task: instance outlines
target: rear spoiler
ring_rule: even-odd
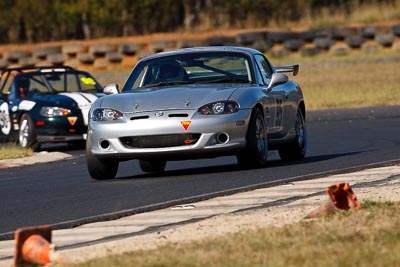
[[[299,65],[297,64],[293,64],[295,65],[279,66],[275,67],[275,70],[279,73],[288,72],[292,72],[294,77],[295,76],[298,74],[299,70]]]

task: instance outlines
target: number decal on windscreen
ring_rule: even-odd
[[[90,77],[82,77],[81,80],[83,84],[88,85],[96,85],[96,83],[94,79]]]

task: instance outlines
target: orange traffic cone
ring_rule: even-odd
[[[347,183],[338,183],[340,184],[333,185],[327,188],[326,191],[334,204],[338,209],[346,210],[350,210],[357,209],[361,208],[361,205],[357,199],[356,195],[353,192],[349,184]]]
[[[51,230],[50,226],[45,225],[45,226],[22,228],[18,229],[15,233],[16,247],[14,258],[14,267],[19,267],[32,266],[32,264],[40,265],[44,265],[52,262],[59,263],[68,263],[68,259],[63,255],[55,251],[55,246],[51,242]]]
[[[348,210],[357,209],[361,208],[361,204],[360,204],[348,183],[340,183],[326,188],[326,191],[330,198],[330,200],[324,203],[319,207],[309,213],[305,218],[313,218],[330,215],[339,210]]]
[[[22,255],[24,259],[25,260],[32,263],[38,264],[42,264],[44,265],[52,262],[52,255],[54,251],[54,246],[41,236],[39,235],[31,235],[24,243],[22,247]]]

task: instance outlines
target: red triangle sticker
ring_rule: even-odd
[[[187,131],[191,123],[191,121],[182,121],[180,122],[185,131]]]
[[[72,126],[76,123],[77,119],[77,117],[69,117],[67,118],[71,126]]]

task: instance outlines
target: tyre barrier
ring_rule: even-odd
[[[166,51],[175,47],[176,47],[176,42],[173,40],[157,40],[159,41],[155,41],[151,42],[151,45],[153,52],[158,53],[156,52],[161,52]]]
[[[269,52],[269,54],[274,58],[281,58],[285,57],[289,55],[289,51],[284,47],[280,45],[275,45],[274,48],[273,46]]]
[[[61,46],[52,46],[48,47],[39,47],[32,50],[32,55],[37,58],[42,60],[46,59],[47,56],[53,54],[57,54],[61,53]]]
[[[364,42],[364,38],[361,34],[357,34],[355,35],[351,35],[346,37],[345,40],[346,44],[351,48],[354,49],[360,48]]]
[[[235,37],[223,36],[211,36],[206,39],[206,45],[211,46],[215,46],[232,45],[237,45],[236,43],[236,39]]]
[[[382,27],[374,26],[366,26],[368,27],[363,27],[361,30],[362,36],[366,38],[367,39],[374,39],[375,37],[375,36],[380,29]]]
[[[35,66],[38,62],[35,58],[31,57],[23,57],[19,59],[19,64],[23,67],[31,67]]]
[[[68,56],[69,57],[76,57],[78,53],[88,52],[88,47],[82,44],[66,44],[62,46],[62,53]]]
[[[288,50],[292,52],[294,52],[298,51],[305,45],[305,41],[300,39],[291,39],[283,42],[283,46]]]
[[[272,46],[272,44],[266,40],[258,40],[256,41],[255,41],[253,45],[251,47],[264,53],[268,51]]]
[[[314,38],[316,37],[316,33],[318,33],[314,30],[310,30],[308,31],[304,31],[297,33],[297,38],[302,40],[306,42],[313,42]]]
[[[106,55],[106,60],[107,58],[108,62],[113,63],[120,63],[122,61],[123,57],[123,55],[119,52],[108,52]]]
[[[124,55],[129,56],[133,56],[141,49],[146,45],[143,43],[123,43],[119,45],[118,51]]]
[[[252,45],[256,42],[259,41],[263,41],[268,40],[268,32],[266,31],[255,31],[257,32],[252,32],[240,33],[236,35],[236,43],[239,45]]]
[[[204,46],[205,44],[204,40],[200,39],[190,39],[186,40],[179,40],[177,43],[177,48],[186,48],[195,47]]]
[[[329,37],[317,37],[319,38],[314,39],[313,43],[315,44],[316,48],[323,50],[329,50],[329,49],[334,43],[334,41]]]
[[[78,53],[77,57],[80,63],[81,62],[83,64],[92,64],[94,62],[95,58],[92,54],[85,52],[80,52],[82,53]]]
[[[268,35],[268,39],[271,43],[276,44],[281,44],[285,41],[291,39],[296,39],[296,33],[292,32],[269,32]]]
[[[75,68],[79,68],[82,64],[80,62],[77,58],[69,58],[71,59],[66,59],[64,62],[65,65]]]
[[[13,66],[52,65],[67,64],[77,68],[84,67],[107,68],[107,64],[113,68],[119,65],[124,68],[132,65],[140,59],[154,53],[176,49],[201,46],[208,46],[238,45],[256,49],[277,58],[284,57],[292,53],[297,53],[301,56],[309,57],[322,53],[330,53],[335,56],[342,56],[347,55],[353,50],[360,50],[366,53],[374,53],[382,49],[390,48],[395,51],[399,51],[400,33],[400,24],[388,26],[375,26],[330,28],[306,30],[294,32],[288,31],[274,31],[260,30],[245,32],[239,32],[233,35],[218,34],[214,35],[194,35],[190,38],[174,39],[166,34],[166,39],[158,38],[144,43],[142,37],[137,40],[120,42],[113,40],[109,43],[105,42],[95,43],[95,40],[85,41],[49,44],[27,45],[20,45],[18,50],[7,51],[7,48],[3,48],[0,54],[0,68]]]
[[[47,60],[50,64],[55,65],[63,65],[66,58],[64,57],[67,57],[63,54],[61,53],[57,53],[55,54],[51,54],[47,56]]]
[[[0,59],[0,68],[6,68],[9,64],[9,62],[5,59]]]
[[[395,41],[395,37],[393,33],[377,33],[375,37],[375,41],[381,45],[381,46],[386,47],[391,47],[394,41]]]
[[[100,44],[91,44],[89,47],[89,53],[93,55],[95,57],[103,57],[107,54],[105,53],[116,51],[116,49],[114,45],[112,44],[107,44],[104,43]]]
[[[3,54],[3,59],[7,60],[10,63],[18,63],[18,61],[22,58],[30,57],[31,56],[31,52],[25,51],[5,51]]]
[[[399,37],[400,37],[400,24],[398,25],[393,25],[391,28],[392,33],[396,36]]]
[[[331,34],[332,39],[333,39],[337,41],[343,41],[349,36],[353,33],[355,32],[355,28],[348,27],[344,27],[342,28],[336,28],[332,29]]]
[[[314,38],[331,38],[332,36],[332,30],[330,29],[316,29],[315,31],[314,29],[314,34],[315,34]]]

